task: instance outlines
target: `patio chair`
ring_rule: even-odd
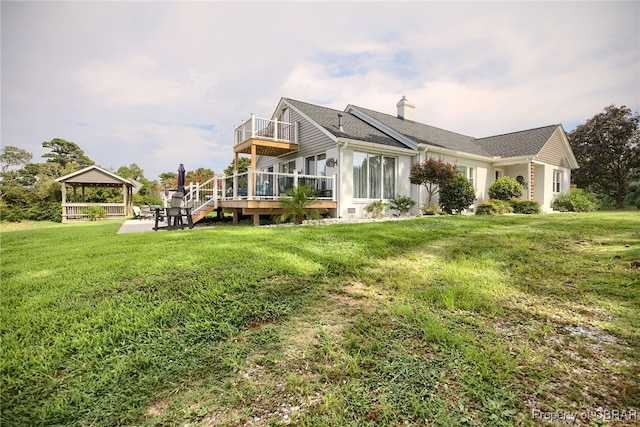
[[[181,207],[184,194],[180,192],[176,192],[172,197],[169,204],[169,207],[164,208],[164,210],[157,208],[155,211],[155,223],[154,230],[158,230],[160,228],[173,229],[178,228],[184,229],[183,217],[187,217],[187,221],[189,228],[193,228],[193,225],[190,207]],[[167,226],[165,227],[158,227],[158,223],[166,218]]]
[[[140,220],[142,219],[142,215],[141,208],[138,206],[133,206],[132,208],[134,215],[135,218]]]
[[[148,205],[144,205],[140,207],[141,213],[141,218],[139,219],[150,219],[154,218],[154,214],[152,211],[151,207]]]

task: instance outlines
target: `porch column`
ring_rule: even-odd
[[[256,182],[255,178],[256,164],[256,159],[257,153],[255,144],[251,144],[251,161],[248,184],[251,189],[251,194],[256,194]]]
[[[85,203],[86,201],[85,192],[85,188],[84,183],[81,188],[82,192],[82,203]]]
[[[127,184],[122,184],[123,195],[124,205],[124,213],[126,218],[128,211],[127,206],[128,208],[128,187],[125,185]]]
[[[531,161],[529,165],[530,172],[529,193],[529,200],[534,200],[535,198],[535,164]]]

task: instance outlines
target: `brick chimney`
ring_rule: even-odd
[[[414,115],[415,105],[406,99],[406,96],[403,95],[402,99],[397,103],[398,118],[409,121],[414,121]]]

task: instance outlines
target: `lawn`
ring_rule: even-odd
[[[531,216],[468,217],[433,217],[390,222],[297,227],[211,227],[180,231],[115,235],[121,222],[1,227],[0,239],[2,356],[1,361],[1,426],[45,425],[94,426],[133,425],[301,425],[305,426],[418,425],[536,425],[554,416],[577,416],[577,423],[638,425],[640,416],[640,214],[631,211]]]

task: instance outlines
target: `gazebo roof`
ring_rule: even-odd
[[[127,179],[106,170],[96,165],[92,165],[56,179],[55,181],[75,186],[76,185],[90,186],[111,187],[126,185],[130,187],[136,187],[132,180]]]

